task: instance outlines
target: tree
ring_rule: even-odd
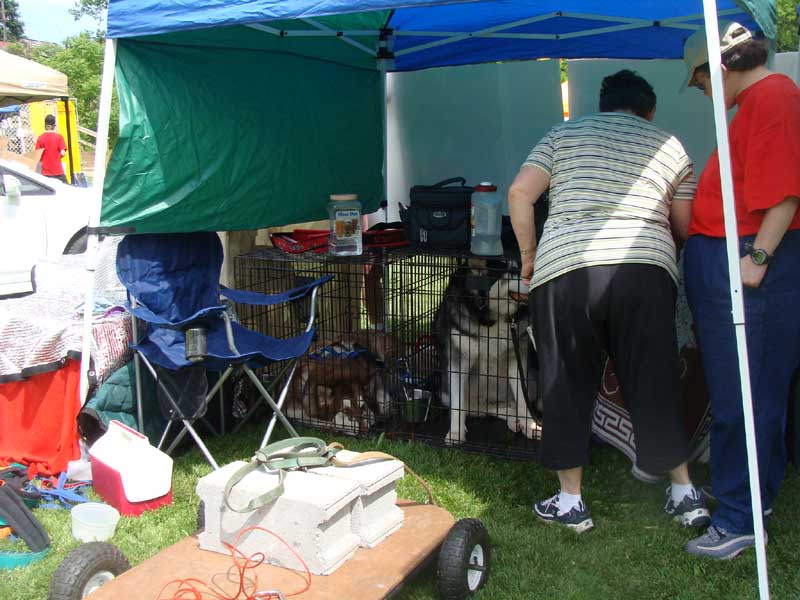
[[[777,52],[794,52],[798,51],[798,30],[797,7],[797,0],[777,0],[778,22]]]
[[[108,5],[108,0],[75,0],[73,7],[69,12],[77,20],[84,16],[88,16],[100,21],[106,10]]]
[[[96,131],[98,115],[102,73],[104,46],[102,37],[84,32],[79,35],[65,40],[64,45],[47,45],[31,50],[32,59],[64,73],[68,78],[69,95],[76,100],[80,125]],[[118,137],[118,102],[113,98],[109,136],[109,147],[113,147]]]
[[[13,42],[24,37],[24,24],[19,15],[18,0],[4,0],[4,21],[1,25],[4,26],[5,31],[0,33],[1,39]],[[1,20],[3,15],[0,15]]]

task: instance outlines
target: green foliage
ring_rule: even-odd
[[[30,53],[27,46],[23,43],[18,41],[14,41],[9,43],[9,45],[5,49],[8,53],[28,58]]]
[[[798,35],[797,6],[797,0],[777,0],[778,22],[778,29],[777,52],[794,52],[798,51]]]
[[[18,0],[5,0],[4,4],[5,14],[5,38],[0,30],[0,39],[5,39],[9,41],[15,41],[24,37],[24,24],[20,17],[19,13]]]
[[[108,6],[108,0],[75,0],[73,7],[69,11],[70,13],[76,20],[84,16],[88,16],[100,20]]]
[[[103,38],[84,32],[79,35],[65,40],[63,45],[50,44],[32,49],[30,58],[57,70],[67,75],[70,96],[76,99],[80,126],[96,131],[98,115],[104,48]],[[118,103],[112,99],[112,106],[109,139],[109,147],[113,147],[118,137]],[[86,139],[93,143],[94,139]]]

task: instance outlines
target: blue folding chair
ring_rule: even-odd
[[[329,275],[288,291],[272,295],[234,290],[218,284],[224,254],[218,237],[213,231],[200,233],[127,235],[120,243],[117,252],[117,273],[128,294],[128,309],[134,317],[133,341],[136,381],[138,423],[141,431],[143,420],[141,388],[141,362],[157,381],[158,395],[167,424],[158,445],[160,449],[165,442],[174,421],[181,421],[184,427],[172,441],[166,452],[171,453],[185,434],[189,433],[214,469],[219,467],[192,424],[203,415],[208,404],[237,367],[243,370],[273,412],[262,446],[267,442],[278,419],[292,436],[298,435],[281,410],[297,366],[297,358],[306,353],[314,335],[315,304],[319,287],[333,277]],[[220,296],[242,304],[271,306],[306,298],[310,294],[311,298],[304,331],[294,338],[277,339],[246,328],[231,319]],[[288,375],[276,402],[253,371],[278,361],[292,361],[287,368]],[[214,385],[208,390],[207,370],[221,372]],[[137,319],[145,323],[143,331],[137,326]]]

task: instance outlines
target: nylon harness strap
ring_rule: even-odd
[[[531,402],[531,398],[529,397],[527,383],[527,362],[524,366],[522,363],[522,358],[520,350],[519,329],[519,322],[515,319],[510,322],[511,336],[515,354],[518,374],[524,397],[529,406]]]
[[[327,466],[338,449],[329,449],[323,440],[310,437],[297,437],[279,441],[258,450],[251,461],[237,470],[225,485],[224,498],[227,507],[232,511],[242,513],[251,512],[276,500],[284,491],[285,470],[316,466]],[[250,473],[262,466],[268,470],[278,470],[278,483],[275,487],[261,495],[252,499],[243,507],[235,507],[230,502],[230,494],[233,488]]]
[[[224,502],[231,511],[242,513],[251,512],[275,501],[284,491],[285,474],[287,470],[302,469],[317,467],[332,466],[344,468],[373,460],[396,460],[393,456],[380,452],[366,452],[351,460],[347,461],[336,459],[335,455],[344,448],[341,444],[333,443],[329,445],[319,438],[305,437],[296,437],[273,443],[257,451],[251,461],[237,470],[226,483],[224,491]],[[230,501],[231,490],[249,474],[263,466],[270,470],[278,470],[278,484],[270,490],[252,499],[243,507],[233,506]],[[405,470],[417,479],[426,491],[432,504],[436,504],[430,489],[418,475],[404,465]]]

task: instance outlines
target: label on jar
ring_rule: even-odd
[[[471,235],[473,238],[476,234],[476,225],[475,227],[476,216],[475,203],[473,202],[471,203],[470,220],[470,225]]]
[[[360,210],[341,210],[334,213],[335,230],[335,234],[338,239],[350,238],[357,237],[360,232]]]

